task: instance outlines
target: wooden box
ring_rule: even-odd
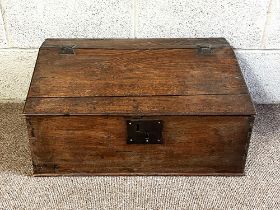
[[[246,157],[255,111],[233,50],[225,39],[221,38],[211,39],[126,39],[96,40],[74,39],[48,39],[41,45],[24,110],[28,126],[34,171],[34,175],[41,176],[72,175],[243,175]]]

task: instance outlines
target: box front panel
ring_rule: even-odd
[[[127,133],[128,120],[134,120],[134,118],[118,116],[34,116],[28,118],[30,141],[32,148],[33,163],[35,175],[152,175],[212,175],[243,174],[248,144],[248,133],[250,130],[250,116],[160,116],[146,117],[140,118],[146,120],[159,120],[163,122],[162,135],[163,144],[128,144]]]

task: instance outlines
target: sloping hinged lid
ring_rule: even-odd
[[[26,102],[24,110],[25,115],[154,115],[253,115],[255,111],[233,50],[224,38],[212,38],[210,39],[109,39],[47,39],[42,45],[40,49]]]

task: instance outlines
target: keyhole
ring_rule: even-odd
[[[139,124],[136,124],[136,132],[139,132],[140,131],[140,127]]]
[[[145,140],[147,144],[149,141],[149,133],[147,132],[145,132]]]
[[[149,139],[149,133],[147,132],[145,132],[145,139]]]

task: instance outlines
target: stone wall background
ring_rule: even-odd
[[[36,59],[38,49],[45,38],[148,38],[215,37],[225,37],[234,48],[254,101],[258,103],[280,103],[280,0],[222,0],[218,1],[204,0],[153,0],[69,0],[0,0],[0,101],[12,101],[19,102],[25,99]]]

